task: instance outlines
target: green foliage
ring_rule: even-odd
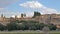
[[[0,23],[0,30],[2,31],[6,29],[6,25],[5,27],[4,25]]]
[[[17,21],[12,21],[12,22],[7,24],[7,28],[9,31],[14,30],[42,30],[43,27],[47,26],[51,29],[49,30],[56,30],[57,27],[56,26],[52,24],[48,25],[43,23],[40,23],[36,21],[30,21],[20,20],[22,21],[15,20]],[[3,30],[4,28],[4,26],[0,24],[0,30]]]
[[[15,23],[9,23],[7,24],[7,28],[10,32],[12,30],[16,30],[17,28],[17,24]]]
[[[40,28],[41,31],[42,29],[45,25],[44,23],[41,23],[39,28]]]
[[[34,14],[33,18],[37,16],[38,16],[42,15],[40,13],[35,11]]]
[[[51,24],[50,27],[49,25],[50,30],[56,30],[57,29],[56,25]]]
[[[20,20],[14,20],[16,21],[12,21],[5,26],[4,25],[0,23],[0,30],[2,31],[8,29],[9,31],[16,30],[42,30],[43,27],[48,26],[50,30],[56,30],[57,26],[56,28],[56,25],[52,24],[47,25],[49,24],[40,23],[36,21],[30,21],[32,20],[27,21],[23,20],[19,21]]]

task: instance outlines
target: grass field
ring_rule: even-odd
[[[0,33],[1,34],[44,34],[42,33]],[[60,34],[60,33],[49,33],[52,34]]]
[[[11,31],[7,32],[9,31],[3,31],[5,32],[1,31],[3,32],[0,31],[0,34],[43,34],[43,32],[41,31]],[[51,31],[48,33],[53,34],[60,34],[60,31]]]

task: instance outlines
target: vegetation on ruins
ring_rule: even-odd
[[[5,25],[4,27],[4,25],[0,23],[0,30],[2,31],[7,29]]]
[[[36,21],[25,21],[23,20],[19,21],[17,20],[13,22],[7,24],[7,29],[10,30],[43,30],[41,29],[45,26],[47,26],[51,29],[49,30],[56,30],[57,27],[56,26],[52,24],[48,25],[43,23],[40,23]]]
[[[50,25],[49,26],[50,30],[56,30],[57,29],[56,25],[52,24]]]
[[[28,21],[20,20],[22,21],[15,20],[17,21],[12,21],[5,26],[2,24],[0,24],[0,29],[1,31],[6,30],[10,31],[15,30],[43,30],[41,29],[45,26],[47,26],[51,29],[49,30],[56,30],[57,27],[56,26],[52,24],[48,25],[43,23],[40,23],[36,21]]]
[[[37,17],[35,16],[40,16],[41,15],[40,12],[35,11],[34,14],[33,18]]]

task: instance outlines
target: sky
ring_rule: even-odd
[[[19,17],[21,13],[27,14],[25,15],[28,17],[34,16],[33,15],[35,10],[36,11],[37,11],[41,13],[42,14],[54,14],[52,13],[56,14],[60,14],[60,0],[0,0],[0,16],[2,14],[7,17],[12,17],[10,16],[14,17],[16,15]]]

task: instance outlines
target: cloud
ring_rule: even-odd
[[[34,12],[26,12],[26,16],[28,17],[32,17],[34,14]]]
[[[18,1],[19,0],[0,0],[0,15],[3,14],[5,15],[3,16],[10,17],[13,15],[16,15],[20,13],[16,12],[9,11],[6,7],[7,7],[7,6]]]
[[[19,1],[17,0],[0,0],[0,8],[3,8],[7,6],[12,3]]]
[[[27,1],[27,2],[20,4],[19,5],[23,7],[32,8],[42,8],[44,6],[42,4],[37,1]]]
[[[60,13],[60,12],[57,11],[57,10],[50,8],[49,8],[45,6],[39,2],[37,1],[27,1],[27,2],[19,4],[21,6],[26,8],[30,8],[35,9],[41,12],[43,14],[49,14],[56,13],[56,14]],[[37,9],[37,8],[38,8],[39,9]]]
[[[50,8],[46,8],[41,10],[42,12],[42,14],[59,14],[60,12],[54,9]]]
[[[0,8],[0,16],[2,14],[7,17],[14,17],[16,14],[19,18],[21,15],[22,14],[16,11],[11,11],[6,8]],[[34,12],[28,11],[30,12],[26,11],[28,12],[22,12],[26,14],[26,17],[32,17],[34,14]]]
[[[20,13],[16,11],[11,11],[6,8],[0,8],[0,16],[2,14],[7,17],[11,17],[13,15],[19,15]]]

